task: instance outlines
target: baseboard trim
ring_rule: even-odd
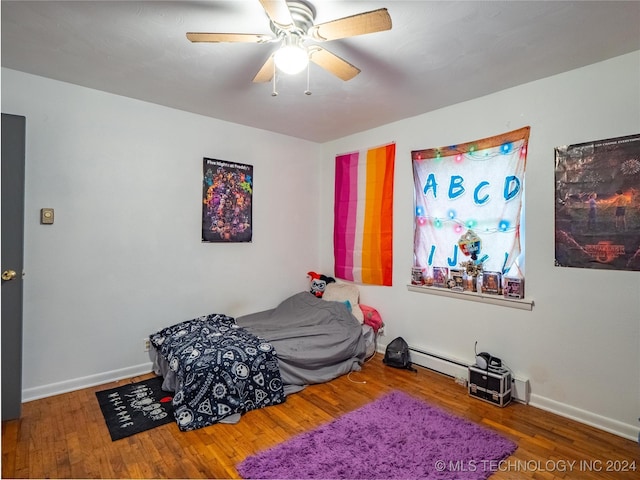
[[[77,390],[103,384],[152,372],[152,362],[139,365],[78,378],[49,384],[37,387],[22,389],[22,401],[23,403]]]
[[[531,394],[530,405],[540,409],[593,427],[633,441],[638,441],[640,433],[640,427],[628,424],[562,403],[539,395]]]

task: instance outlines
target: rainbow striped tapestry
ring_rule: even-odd
[[[357,283],[392,286],[393,250],[393,198],[395,147],[394,143],[369,150],[336,156],[335,176],[334,237],[334,273],[335,277]]]

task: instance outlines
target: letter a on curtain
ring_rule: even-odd
[[[395,144],[389,144],[378,148],[336,156],[335,173],[334,240],[334,276],[357,283],[392,286],[393,250],[393,203]]]

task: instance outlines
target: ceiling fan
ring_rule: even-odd
[[[386,8],[379,9],[354,15],[315,25],[315,8],[308,2],[301,0],[259,0],[270,22],[271,34],[219,33],[187,32],[187,38],[192,42],[219,43],[223,42],[264,43],[280,43],[280,48],[272,53],[253,79],[253,82],[269,82],[274,76],[276,67],[286,73],[295,74],[305,69],[310,61],[318,65],[344,81],[348,81],[360,73],[360,69],[345,60],[316,44],[307,45],[306,41],[323,42],[392,29],[391,19]]]

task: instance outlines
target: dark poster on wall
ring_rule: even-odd
[[[571,145],[555,148],[555,256],[557,266],[640,271],[640,134]]]
[[[202,241],[215,243],[234,242],[252,242],[252,202],[253,180],[253,167],[249,165],[218,160],[204,157],[203,162],[203,189],[202,198],[203,202],[202,219]]]

